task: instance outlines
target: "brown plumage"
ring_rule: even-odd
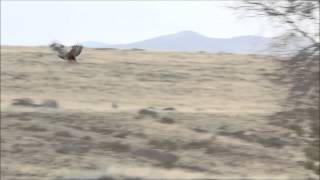
[[[53,50],[57,52],[59,57],[63,59],[68,61],[69,62],[77,62],[76,59],[77,56],[79,56],[83,48],[84,47],[80,45],[76,45],[72,46],[70,51],[67,50],[64,45],[57,43],[51,43],[49,47]]]

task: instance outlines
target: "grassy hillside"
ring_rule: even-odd
[[[291,87],[291,83],[276,83],[280,79],[276,75],[280,67],[280,62],[271,58],[251,55],[219,54],[176,52],[152,52],[140,50],[94,49],[85,49],[79,58],[79,64],[70,64],[60,59],[46,47],[1,47],[1,157],[3,162],[1,166],[1,176],[7,179],[58,179],[88,177],[117,177],[162,178],[277,178],[284,179],[318,177],[312,171],[305,168],[303,164],[307,159],[303,153],[309,138],[296,130],[280,126],[273,118],[275,114],[284,112],[291,108],[290,104],[284,104]],[[299,128],[308,135],[310,128],[303,124]]]

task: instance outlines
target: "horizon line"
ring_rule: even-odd
[[[277,36],[270,37],[266,36],[256,35],[244,35],[228,37],[212,37],[204,35],[195,31],[189,30],[182,30],[184,31],[180,31],[173,33],[165,34],[144,39],[131,42],[123,43],[109,43],[97,40],[86,40],[79,43],[75,43],[75,44],[79,44],[87,42],[91,42],[100,43],[107,45],[123,45],[135,43],[148,40],[165,36],[167,36],[181,33],[186,32],[194,33],[204,37],[215,39],[230,39],[249,36],[255,37],[268,38],[273,39],[271,38],[276,38]],[[2,46],[45,46],[53,42],[62,42],[58,40],[51,40],[51,41],[45,44],[27,44],[21,43],[17,44],[15,43],[3,44],[1,41],[0,44]]]

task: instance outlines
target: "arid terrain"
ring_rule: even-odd
[[[229,179],[316,179],[320,177],[302,164],[307,160],[304,150],[309,141],[308,134],[310,130],[309,124],[301,123],[299,127],[307,135],[302,135],[296,130],[284,127],[274,118],[274,114],[290,111],[293,107],[286,102],[292,84],[283,77],[280,84],[278,74],[280,66],[280,61],[269,57],[253,55],[240,55],[223,53],[213,54],[202,52],[195,53],[181,52],[155,52],[136,49],[127,50],[107,49],[84,49],[76,64],[68,63],[59,58],[48,47],[14,47],[2,46],[1,51],[1,180],[17,179],[36,180],[51,179],[58,180],[127,178],[136,179],[201,179],[206,178]]]

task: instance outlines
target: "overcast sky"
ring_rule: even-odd
[[[195,31],[206,36],[220,38],[226,38],[245,35],[256,35],[268,37],[278,36],[281,30],[273,28],[266,19],[257,18],[241,19],[237,13],[226,7],[239,2],[235,1],[202,1],[198,2],[194,1],[156,1],[152,2],[142,1],[122,1],[118,2],[112,1],[70,1],[66,2],[58,1],[47,1],[43,2],[31,1],[1,1],[1,44],[8,45],[39,45],[47,44],[54,40],[68,44],[80,43],[89,40],[110,43],[127,43],[146,39],[166,34],[187,30]]]

